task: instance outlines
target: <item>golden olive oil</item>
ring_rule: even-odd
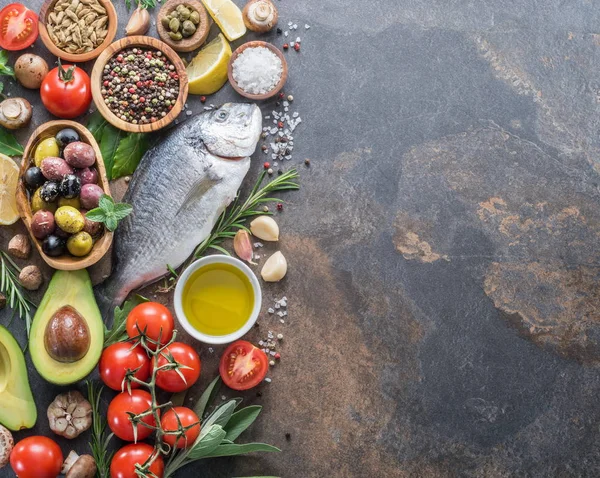
[[[250,317],[254,306],[254,294],[251,282],[244,273],[232,265],[223,263],[207,264],[191,274],[186,283],[182,295],[182,304],[185,315],[192,326],[200,332],[208,335],[219,336],[227,335],[241,329]]]

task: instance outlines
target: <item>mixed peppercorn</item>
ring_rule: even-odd
[[[175,67],[161,51],[141,48],[128,48],[113,56],[106,65],[103,72],[101,93],[108,108],[120,119],[135,124],[146,124],[155,122],[166,116],[175,105],[179,94],[179,77]]]

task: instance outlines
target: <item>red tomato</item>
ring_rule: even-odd
[[[194,411],[186,407],[174,407],[165,413],[161,419],[161,425],[164,431],[178,431],[180,423],[182,428],[191,427],[184,431],[185,435],[177,438],[178,435],[163,435],[163,441],[172,447],[181,448],[191,447],[200,433],[200,420]]]
[[[173,336],[174,324],[174,320],[172,315],[168,309],[162,304],[154,302],[146,302],[136,306],[129,314],[127,318],[126,327],[127,333],[130,338],[136,338],[143,332],[150,339],[156,342],[160,342],[163,345],[169,342]],[[155,345],[148,343],[148,348],[155,349]]]
[[[31,436],[19,441],[14,447],[10,455],[10,464],[15,474],[20,478],[55,478],[59,475],[63,461],[63,454],[58,444],[51,439],[43,436]]]
[[[239,340],[230,345],[225,351],[221,359],[219,369],[220,374],[223,381],[227,386],[235,390],[246,390],[254,387],[260,383],[266,376],[268,369],[268,359],[266,353],[247,341]]]
[[[201,368],[201,364],[199,356],[195,350],[189,345],[179,342],[174,342],[162,351],[158,359],[154,359],[154,367],[161,367],[171,362],[167,357],[171,357],[179,364],[185,366],[178,369],[166,370],[157,372],[156,377],[156,384],[165,391],[172,392],[179,392],[189,388],[199,379]]]
[[[44,79],[41,86],[40,91],[41,100],[50,113],[60,118],[70,119],[80,116],[86,112],[92,100],[92,96],[90,82],[90,78],[84,70],[78,67],[69,65],[61,65],[59,59],[59,66],[51,70]]]
[[[111,478],[139,478],[135,470],[135,464],[143,465],[152,455],[154,451],[153,447],[145,443],[139,443],[126,445],[116,452],[111,462],[110,469],[110,474]],[[164,462],[162,456],[159,455],[149,468],[149,472],[159,478],[163,478],[164,468]]]
[[[126,390],[125,377],[127,370],[132,371],[138,369],[134,376],[139,380],[146,381],[150,375],[151,369],[151,362],[144,349],[139,345],[134,347],[133,344],[126,342],[121,342],[110,345],[103,352],[99,364],[99,371],[102,381],[109,387],[114,390],[121,391]],[[140,388],[139,384],[131,381],[131,388]]]
[[[0,12],[0,47],[4,49],[13,51],[25,49],[31,45],[38,37],[38,17],[36,13],[19,3],[12,3],[3,8]]]
[[[107,419],[109,427],[116,436],[126,441],[135,441],[134,430],[133,425],[128,414],[130,412],[137,415],[150,409],[152,404],[151,394],[144,390],[132,390],[131,395],[127,392],[120,393],[113,399],[109,405],[107,413]],[[153,430],[138,422],[137,427],[137,440],[143,440],[152,434]],[[143,418],[144,422],[154,427],[156,423],[152,414],[150,414]]]

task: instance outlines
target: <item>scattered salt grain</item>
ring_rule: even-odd
[[[211,347],[208,348],[209,353],[211,353],[211,355],[214,351],[215,350]]]
[[[190,110],[187,110],[186,113],[187,116],[190,116],[194,113]]]
[[[283,68],[282,62],[278,56],[267,48],[261,47],[251,47],[245,49],[236,59],[233,63],[232,68],[233,78],[241,89],[250,94],[263,94],[267,93],[273,89],[281,79]]]
[[[268,377],[264,379],[265,382],[270,383],[271,383],[272,379]]]
[[[306,24],[304,25],[306,26],[304,26],[306,30],[310,29],[310,25]]]
[[[270,360],[269,363],[270,366],[275,366],[275,362],[274,360]]]

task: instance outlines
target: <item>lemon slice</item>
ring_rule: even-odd
[[[243,20],[243,16],[241,10],[230,0],[201,0],[209,13],[225,35],[229,41],[233,41],[243,36],[246,32],[246,27]]]
[[[217,92],[227,81],[227,68],[232,52],[229,44],[223,35],[219,34],[216,38],[203,48],[186,68],[189,82],[189,94],[207,95]]]
[[[0,225],[9,225],[15,223],[19,218],[19,214],[17,209],[16,194],[19,173],[19,169],[15,162],[9,157],[0,153]]]

